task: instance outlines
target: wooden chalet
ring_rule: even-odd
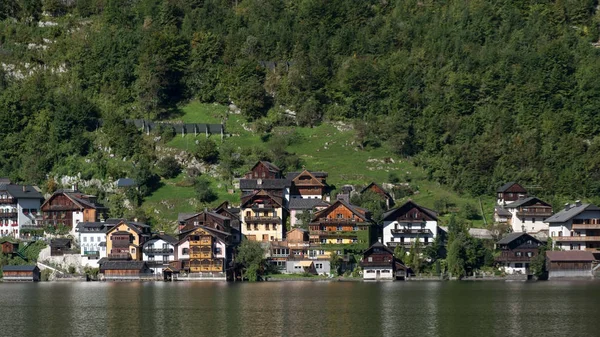
[[[380,242],[376,242],[364,252],[362,261],[359,263],[363,270],[363,279],[367,280],[404,279],[407,274],[407,268],[402,261],[395,258],[392,250]]]
[[[516,201],[520,198],[527,198],[527,192],[525,188],[515,182],[508,182],[502,186],[497,189],[497,205],[504,205]]]
[[[2,267],[3,277],[3,282],[36,282],[41,280],[41,273],[39,268],[35,265],[21,265],[17,266],[7,265]]]
[[[539,249],[543,243],[535,237],[529,234],[522,232],[515,233],[509,233],[496,243],[496,248],[500,251],[500,255],[496,258],[496,262],[509,274],[529,274],[530,272],[529,267],[532,260],[534,258],[539,254]]]
[[[142,223],[121,221],[116,225],[108,230],[106,235],[107,239],[106,240],[107,256],[109,260],[142,260],[142,249],[143,245],[151,236],[151,231],[150,226]]]
[[[119,260],[115,261],[113,260],[101,259],[99,262],[99,271],[105,280],[137,280],[143,277],[149,277],[153,276],[152,272],[145,261]]]
[[[226,201],[214,209],[213,212],[222,216],[226,217],[230,219],[230,227],[232,238],[232,244],[236,245],[240,243],[242,236],[241,231],[240,212],[240,208],[230,207],[229,203]]]
[[[18,252],[19,248],[19,243],[11,241],[5,239],[2,241],[0,241],[1,249],[2,253],[6,255],[14,254]]]
[[[189,260],[173,264],[174,267],[187,270],[191,273],[216,273],[224,275],[227,271],[228,262],[231,261],[231,234],[209,227],[203,226],[199,226],[180,234],[180,244],[187,240],[189,247]]]
[[[76,190],[59,190],[43,203],[41,207],[42,215],[42,226],[55,226],[62,225],[66,227],[75,235],[74,230],[78,222],[96,222],[107,217],[107,213],[108,209],[102,205],[97,203],[95,196],[85,194]]]
[[[402,246],[408,250],[415,242],[419,241],[422,246],[430,245],[438,234],[439,229],[438,225],[437,212],[417,204],[409,199],[406,203],[383,214],[383,242],[389,247],[394,248],[397,246]]]
[[[280,169],[275,165],[267,161],[259,161],[253,166],[249,172],[245,174],[245,179],[281,179],[282,177],[281,169]]]
[[[68,238],[58,238],[56,239],[52,239],[50,243],[51,252],[51,256],[62,256],[66,254],[76,254],[80,252],[76,250],[74,251],[73,249],[72,240]]]
[[[268,241],[282,241],[284,234],[284,220],[286,211],[283,206],[283,198],[271,194],[264,190],[261,190],[242,197],[240,210],[242,225],[242,234],[246,236],[250,240],[267,242]]]
[[[313,198],[329,201],[328,192],[329,194],[329,187],[326,182],[328,175],[326,172],[312,172],[305,169],[301,172],[291,172],[286,175],[286,179],[291,182],[290,195],[291,198]]]
[[[388,209],[394,206],[394,198],[385,190],[379,185],[374,182],[371,182],[371,183],[361,190],[360,193],[361,195],[369,191],[378,195],[385,201],[387,209]]]
[[[311,246],[320,247],[326,250],[329,248],[339,250],[339,248],[346,249],[365,249],[370,246],[374,237],[376,227],[371,218],[371,214],[368,210],[348,203],[342,200],[337,200],[335,203],[323,210],[316,213],[312,221],[309,225],[309,239]]]

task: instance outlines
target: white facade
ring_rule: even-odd
[[[518,208],[510,208],[507,206],[506,210],[511,213],[512,216],[510,222],[513,232],[519,232],[536,233],[542,231],[548,231],[549,228],[547,223],[544,223],[545,218],[540,216],[537,217],[533,216],[517,216]]]
[[[106,244],[106,232],[107,228],[102,225],[98,226],[87,227],[81,228],[81,226],[76,228],[77,234],[74,238],[78,240],[80,248],[81,260],[81,266],[88,266],[92,268],[99,268],[98,261],[102,258],[107,257]]]
[[[179,260],[185,260],[190,258],[189,253],[189,242],[190,241],[186,240],[177,245],[177,250],[176,259]]]
[[[40,208],[42,201],[41,199],[19,198],[15,199],[15,203],[4,204],[0,204],[0,213],[9,214],[16,213],[16,217],[10,216],[0,217],[0,236],[12,236],[18,239],[21,235],[21,230],[22,226],[35,226],[35,216],[40,213]],[[5,197],[11,197],[6,195],[5,195]]]
[[[394,280],[394,274],[391,266],[389,267],[363,267],[363,280]]]
[[[171,243],[163,239],[155,237],[145,243],[144,242],[142,253],[143,251],[142,260],[148,263],[148,267],[153,270],[155,274],[162,275],[163,270],[171,261],[175,261],[175,246]]]
[[[84,221],[84,212],[82,211],[73,211],[72,214],[72,225],[70,233],[71,234],[73,238],[78,239],[79,236],[77,235],[76,228],[79,223]]]
[[[526,275],[527,274],[527,270],[529,267],[529,263],[521,262],[510,262],[499,268],[502,270],[507,274],[522,274]]]
[[[583,205],[579,206],[574,206],[584,208],[581,212],[560,222],[556,222],[552,221],[547,224],[549,228],[549,235],[552,239],[554,246],[564,250],[586,250],[590,249],[594,250],[600,248],[600,235],[596,234],[600,232],[600,211],[593,207],[586,209],[588,205]]]
[[[391,221],[383,221],[383,240],[384,244],[390,247],[394,247],[400,245],[404,246],[406,248],[410,248],[415,241],[419,240],[424,246],[432,243],[438,235],[438,230],[437,221],[433,220],[418,222],[398,222],[398,220]]]

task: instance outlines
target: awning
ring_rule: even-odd
[[[300,266],[305,267],[312,267],[310,266],[314,263],[311,261],[300,261],[299,264]]]

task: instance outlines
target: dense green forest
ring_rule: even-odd
[[[600,195],[600,51],[592,45],[599,39],[599,18],[594,0],[527,1],[329,0],[19,0],[0,3],[0,176],[42,185],[48,173],[73,174],[80,172],[97,178],[116,177],[153,166],[153,145],[123,120],[127,118],[176,119],[182,103],[192,100],[236,105],[259,133],[284,125],[314,126],[327,121],[343,121],[354,126],[358,147],[364,151],[379,147],[412,159],[427,171],[428,178],[470,195],[492,194],[496,187],[509,180],[539,186],[547,193],[570,197],[588,197]],[[132,158],[134,168],[109,165],[104,147],[110,147],[114,156]],[[136,173],[139,181],[153,181],[147,170]],[[98,118],[105,120],[101,135],[96,131]],[[92,164],[79,161],[81,157],[92,158]],[[40,25],[39,20],[59,25]]]

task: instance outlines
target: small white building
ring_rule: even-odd
[[[363,270],[363,280],[385,280],[404,279],[406,276],[407,267],[403,265],[402,261],[397,260],[394,256],[392,250],[384,245],[380,242],[377,242],[366,250],[360,263]]]
[[[383,243],[388,247],[393,249],[398,246],[401,246],[408,250],[417,240],[420,241],[423,247],[431,244],[438,234],[438,221],[436,212],[422,206],[418,205],[412,201],[409,201],[404,204],[387,212],[383,216]]]
[[[98,261],[103,258],[107,257],[106,246],[106,232],[118,223],[112,222],[79,222],[76,227],[75,230],[78,236],[78,240],[80,248],[81,260],[81,266],[88,266],[94,268],[99,268]]]
[[[40,213],[40,207],[44,200],[43,196],[37,187],[26,185],[18,185],[10,184],[0,184],[0,236],[11,236],[16,238],[20,238],[24,232],[41,228],[37,226],[36,219]]]
[[[504,206],[504,211],[510,213],[507,223],[511,226],[513,232],[518,232],[537,233],[541,231],[548,231],[548,224],[544,221],[552,215],[552,206],[536,197],[529,197],[527,198],[520,199]],[[499,216],[501,212],[496,211],[496,213]],[[506,214],[503,211],[502,214]]]
[[[153,236],[143,244],[143,261],[145,261],[150,269],[155,273],[153,274],[162,276],[163,269],[169,266],[170,262],[175,260],[177,245],[178,240],[174,237],[162,233],[160,233]]]

